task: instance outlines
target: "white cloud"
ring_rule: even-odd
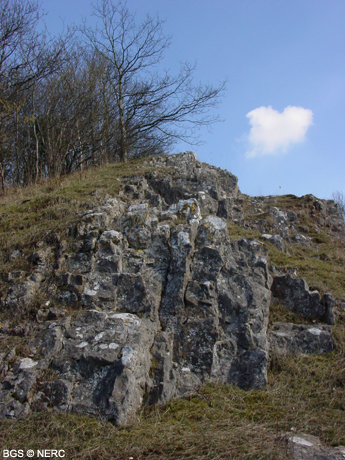
[[[266,107],[262,106],[253,110],[246,115],[251,125],[251,129],[248,138],[250,144],[250,148],[245,155],[248,157],[254,157],[260,155],[275,154],[281,151],[285,151],[292,143],[302,142],[305,138],[306,131],[312,123],[313,113],[311,110],[300,107],[290,106],[286,107],[281,114],[270,106]]]

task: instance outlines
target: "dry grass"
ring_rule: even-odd
[[[317,435],[328,445],[345,444],[345,411],[344,350],[339,346],[336,351],[326,356],[301,356],[297,358],[282,358],[271,363],[268,386],[262,390],[246,392],[230,385],[223,386],[211,384],[205,386],[199,394],[189,399],[170,401],[167,406],[146,408],[130,426],[119,429],[108,423],[73,414],[59,415],[54,412],[31,415],[29,419],[17,422],[2,422],[0,444],[7,448],[61,448],[65,450],[68,458],[113,459],[180,459],[286,459],[285,446],[279,439],[286,432],[293,430]]]
[[[183,420],[174,420],[170,414],[165,416],[158,411],[129,428],[119,430],[109,424],[76,416],[48,415],[33,416],[25,423],[21,422],[5,426],[6,436],[0,435],[1,445],[7,448],[40,449],[58,448],[66,450],[66,457],[76,459],[127,459],[131,457],[136,460],[181,459],[255,459],[286,459],[284,445],[275,440],[276,434],[264,426],[249,422],[240,417],[229,419],[230,415],[215,422],[206,414],[198,416],[192,408],[196,420],[191,420],[191,415]],[[39,438],[35,433],[38,424],[41,428]],[[24,434],[19,436],[19,431]],[[190,402],[189,407],[194,404]]]
[[[343,301],[345,300],[345,271],[344,254],[343,249],[337,248],[335,243],[330,241],[310,248],[297,245],[290,245],[286,254],[280,251],[268,242],[270,262],[282,269],[284,271],[293,270],[297,271],[298,276],[305,278],[311,288],[315,288],[322,293],[331,292],[334,296]],[[327,253],[327,259],[322,255]]]
[[[307,317],[301,314],[293,312],[282,305],[278,303],[271,302],[270,308],[269,319],[269,328],[276,322],[284,322],[298,324],[313,324],[317,321],[311,317]]]

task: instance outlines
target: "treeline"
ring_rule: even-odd
[[[92,7],[97,24],[91,27],[87,22],[79,27],[67,28],[63,34],[52,38],[42,27],[42,17],[38,3],[32,0],[0,0],[0,173],[2,190],[11,185],[25,185],[46,177],[60,176],[83,168],[108,162],[127,161],[128,158],[147,155],[158,155],[169,150],[176,141],[183,140],[194,143],[197,128],[215,122],[218,118],[209,114],[209,109],[216,105],[225,88],[225,81],[216,87],[201,84],[195,85],[193,81],[195,67],[183,63],[177,76],[168,73],[158,74],[157,67],[169,45],[169,38],[164,35],[161,20],[148,16],[141,24],[136,24],[134,16],[122,1],[115,3],[111,0],[101,0]]]

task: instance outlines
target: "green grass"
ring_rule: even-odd
[[[228,221],[228,225],[229,237],[234,240],[237,240],[243,238],[254,239],[260,239],[261,235],[261,233],[256,230],[246,229],[238,225]]]

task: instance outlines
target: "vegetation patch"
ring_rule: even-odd
[[[110,164],[76,173],[70,175],[60,179],[48,179],[39,184],[21,188],[13,188],[8,190],[5,196],[0,196],[0,264],[2,271],[8,272],[24,266],[25,271],[30,268],[25,259],[37,242],[43,240],[47,232],[56,233],[66,237],[66,230],[80,218],[81,213],[101,205],[106,198],[117,196],[123,179],[134,174],[141,176],[152,170],[145,160],[134,160],[127,163]],[[11,260],[10,256],[11,252],[19,249],[23,252],[23,257]]]

